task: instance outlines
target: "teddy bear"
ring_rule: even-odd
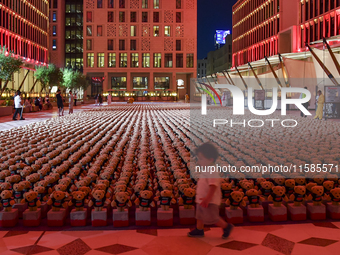
[[[317,184],[313,182],[310,182],[306,184],[306,194],[308,197],[311,193],[312,195],[312,188],[315,186],[317,186]]]
[[[19,175],[11,175],[13,176],[9,176],[5,178],[5,182],[10,184],[10,188],[12,189],[14,183],[19,183],[21,180],[21,176]]]
[[[301,205],[304,201],[306,198],[306,188],[307,187],[298,185],[294,187],[294,193],[290,195],[289,199],[292,201],[294,201],[294,205],[297,206],[301,206]]]
[[[285,182],[285,187],[287,196],[289,196],[293,194],[294,193],[295,181],[294,179],[287,179]]]
[[[130,207],[132,206],[132,203],[130,199],[129,198],[130,194],[127,192],[117,192],[115,195],[115,200],[112,201],[111,204],[112,207],[117,207],[118,212],[123,212],[127,206]]]
[[[322,184],[323,186],[324,178],[322,176],[318,175],[314,177],[313,180],[316,184],[321,186]]]
[[[331,190],[334,188],[334,182],[332,181],[327,180],[329,181],[324,181],[322,185],[323,185],[324,189],[324,193],[327,195],[329,195]]]
[[[311,192],[312,192],[308,197],[309,200],[313,200],[313,205],[316,206],[320,206],[322,203],[324,192],[324,187],[322,186],[320,186],[316,185],[318,186],[314,186],[311,188]]]
[[[47,193],[45,187],[41,186],[36,186],[33,191],[34,191],[38,193],[37,198],[42,202],[46,202],[47,200]]]
[[[65,202],[66,197],[66,193],[62,191],[54,191],[52,194],[52,195],[48,201],[47,200],[47,204],[52,206],[52,211],[60,211],[60,208],[65,207],[63,208],[67,208],[67,202]]]
[[[228,206],[230,206],[230,209],[234,210],[238,209],[239,206],[246,206],[246,202],[243,200],[244,194],[243,192],[239,191],[232,191],[228,199],[226,200],[225,204]]]
[[[273,183],[269,181],[263,181],[260,183],[261,187],[259,190],[258,194],[264,196],[264,197],[268,197],[271,193],[272,191]]]
[[[30,212],[31,211],[37,211],[37,208],[41,206],[41,202],[38,198],[38,193],[34,191],[29,191],[24,194],[24,199],[21,200],[21,203],[27,203]]]
[[[103,190],[97,189],[92,191],[92,198],[88,203],[88,207],[90,207],[94,206],[95,211],[102,211],[103,208],[106,204],[106,206],[110,204],[110,200],[105,196],[105,191]]]
[[[74,205],[76,211],[82,211],[84,210],[84,206],[85,202],[87,205],[88,201],[86,198],[86,193],[82,191],[74,191],[70,194],[72,195],[72,199],[68,202],[68,206],[70,206]]]
[[[148,211],[150,207],[155,207],[155,204],[152,198],[153,194],[152,191],[146,190],[142,191],[141,190],[139,197],[134,201],[135,205],[138,205],[141,211]]]
[[[274,207],[281,207],[282,202],[283,200],[287,202],[288,200],[287,196],[286,195],[286,191],[284,186],[275,186],[273,187],[272,188],[272,192],[270,196],[268,197],[268,201],[273,201]]]
[[[186,188],[183,190],[183,194],[180,196],[178,201],[179,205],[184,205],[184,209],[191,209],[194,204],[195,200],[196,190],[192,188]]]
[[[339,206],[340,202],[340,188],[334,188],[334,190],[333,188],[327,196],[327,199],[328,201],[331,200],[333,205]]]
[[[298,177],[294,178],[294,179],[297,186],[304,186],[306,183],[306,179],[303,177]]]
[[[222,203],[225,203],[226,201],[230,196],[232,191],[232,187],[233,183],[229,183],[225,182],[221,184],[222,201]]]
[[[16,182],[13,186],[13,195],[15,203],[21,203],[21,201],[24,197],[24,192],[25,194],[24,187],[25,189],[25,184],[21,182],[17,183]]]
[[[6,212],[10,212],[12,209],[12,204],[13,206],[15,202],[12,197],[13,194],[11,190],[3,190],[0,195],[0,206],[2,206],[4,211]]]
[[[143,184],[136,184],[133,188],[133,193],[131,197],[132,200],[134,200],[138,198],[140,194],[140,192],[144,190],[145,189],[145,185]]]
[[[0,173],[0,183],[1,183],[5,182],[5,178],[11,175],[11,174],[9,170],[1,170]]]
[[[249,206],[252,208],[258,208],[259,206],[260,201],[264,201],[265,200],[264,198],[259,196],[258,191],[255,189],[251,189],[247,191],[246,194],[243,199],[249,202]]]
[[[155,201],[159,201],[162,210],[168,211],[170,207],[170,204],[175,204],[176,202],[175,198],[174,200],[173,192],[170,190],[164,190],[160,192],[160,196],[157,196],[155,199]]]
[[[254,187],[254,183],[255,182],[251,181],[244,179],[245,180],[241,180],[239,183],[240,188],[238,190],[244,193],[248,190],[253,189]]]

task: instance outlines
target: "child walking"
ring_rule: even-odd
[[[223,233],[222,238],[226,238],[230,235],[233,225],[225,222],[219,215],[219,207],[221,203],[221,179],[218,172],[214,173],[207,172],[199,174],[199,179],[197,183],[196,192],[196,213],[197,225],[195,229],[188,233],[189,237],[204,237],[204,224],[210,225],[215,224],[223,229]],[[198,159],[197,163],[201,168],[212,166],[215,162],[218,157],[218,151],[211,143],[205,143],[197,148],[196,153]]]

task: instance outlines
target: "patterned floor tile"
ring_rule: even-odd
[[[29,255],[38,254],[44,252],[50,251],[54,249],[52,249],[38,245],[33,245],[29,246],[23,247],[12,249],[10,250],[22,254]]]
[[[17,248],[24,247],[36,244],[37,240],[39,240],[39,239],[43,233],[43,231],[30,231],[30,232],[19,234],[21,235],[7,236],[6,238],[2,238],[2,240],[6,246],[9,250]],[[46,245],[39,244],[39,245],[44,246]],[[20,240],[20,242],[17,241]]]
[[[242,251],[257,245],[257,244],[250,243],[237,241],[232,241],[222,244],[217,246],[217,247],[229,249],[234,250]]]
[[[79,238],[77,237],[62,234],[62,232],[51,231],[47,231],[41,238],[38,244],[40,245],[54,249],[57,249],[67,244]]]
[[[57,250],[60,254],[61,255],[83,255],[92,249],[86,244],[86,243],[79,238],[57,249]]]
[[[320,238],[311,237],[311,238],[298,242],[301,244],[305,244],[314,246],[318,246],[325,247],[334,243],[339,242],[339,240],[324,239]]]
[[[268,225],[266,226],[247,226],[241,227],[244,229],[256,231],[262,231],[260,232],[270,233],[270,232],[278,230],[283,228],[283,226],[281,225]]]
[[[6,234],[3,236],[4,238],[9,237],[21,235],[26,234],[29,232],[27,231],[8,231],[7,234]]]
[[[267,234],[266,238],[263,240],[262,245],[287,255],[290,255],[293,249],[295,243],[285,239],[271,234]]]
[[[338,227],[332,223],[330,222],[317,222],[312,224],[318,227],[333,228],[338,229]]]
[[[134,250],[138,249],[137,248],[129,246],[118,244],[114,244],[109,246],[98,248],[96,250],[112,254],[119,254],[130,251]]]
[[[213,247],[209,252],[209,253],[206,254],[209,255],[227,255],[225,254],[231,255],[244,254],[244,252],[235,250],[227,250],[224,248],[217,247]]]
[[[103,233],[103,231],[62,231],[61,234],[75,237],[82,238],[82,237],[95,236]]]
[[[324,247],[317,246],[313,246],[302,244],[296,243],[294,247],[291,255],[332,255],[337,254],[339,250],[338,249],[336,253],[330,251]]]
[[[138,233],[146,234],[156,236],[158,235],[158,233],[157,229],[139,229],[135,231]]]

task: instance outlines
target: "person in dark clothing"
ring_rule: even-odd
[[[42,104],[40,102],[38,97],[37,96],[34,103],[36,107],[37,105],[39,108],[39,110],[42,110]]]
[[[64,111],[63,100],[61,95],[61,91],[59,89],[57,92],[56,99],[57,97],[57,101],[58,111],[59,109],[58,114],[60,116],[64,116]]]
[[[103,99],[100,93],[98,97],[99,106],[103,103]]]

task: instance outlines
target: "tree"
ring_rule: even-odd
[[[20,58],[16,58],[12,52],[8,52],[5,46],[2,49],[0,45],[0,52],[1,50],[0,57],[0,80],[6,81],[5,82],[5,84],[1,90],[0,96],[1,96],[6,88],[9,81],[12,81],[13,73],[18,72],[23,64],[23,62]]]
[[[51,89],[53,85],[58,85],[62,82],[63,78],[63,74],[59,68],[52,64],[51,63],[48,67],[44,66],[42,66],[36,67],[36,71],[34,75],[36,79],[40,81],[42,89],[41,91],[44,89],[49,92],[50,92]]]
[[[75,71],[71,69],[66,68],[64,69],[63,70],[63,86],[70,90],[77,90],[82,89],[85,95],[85,93],[87,89],[90,84],[90,82],[87,76],[78,71]]]

